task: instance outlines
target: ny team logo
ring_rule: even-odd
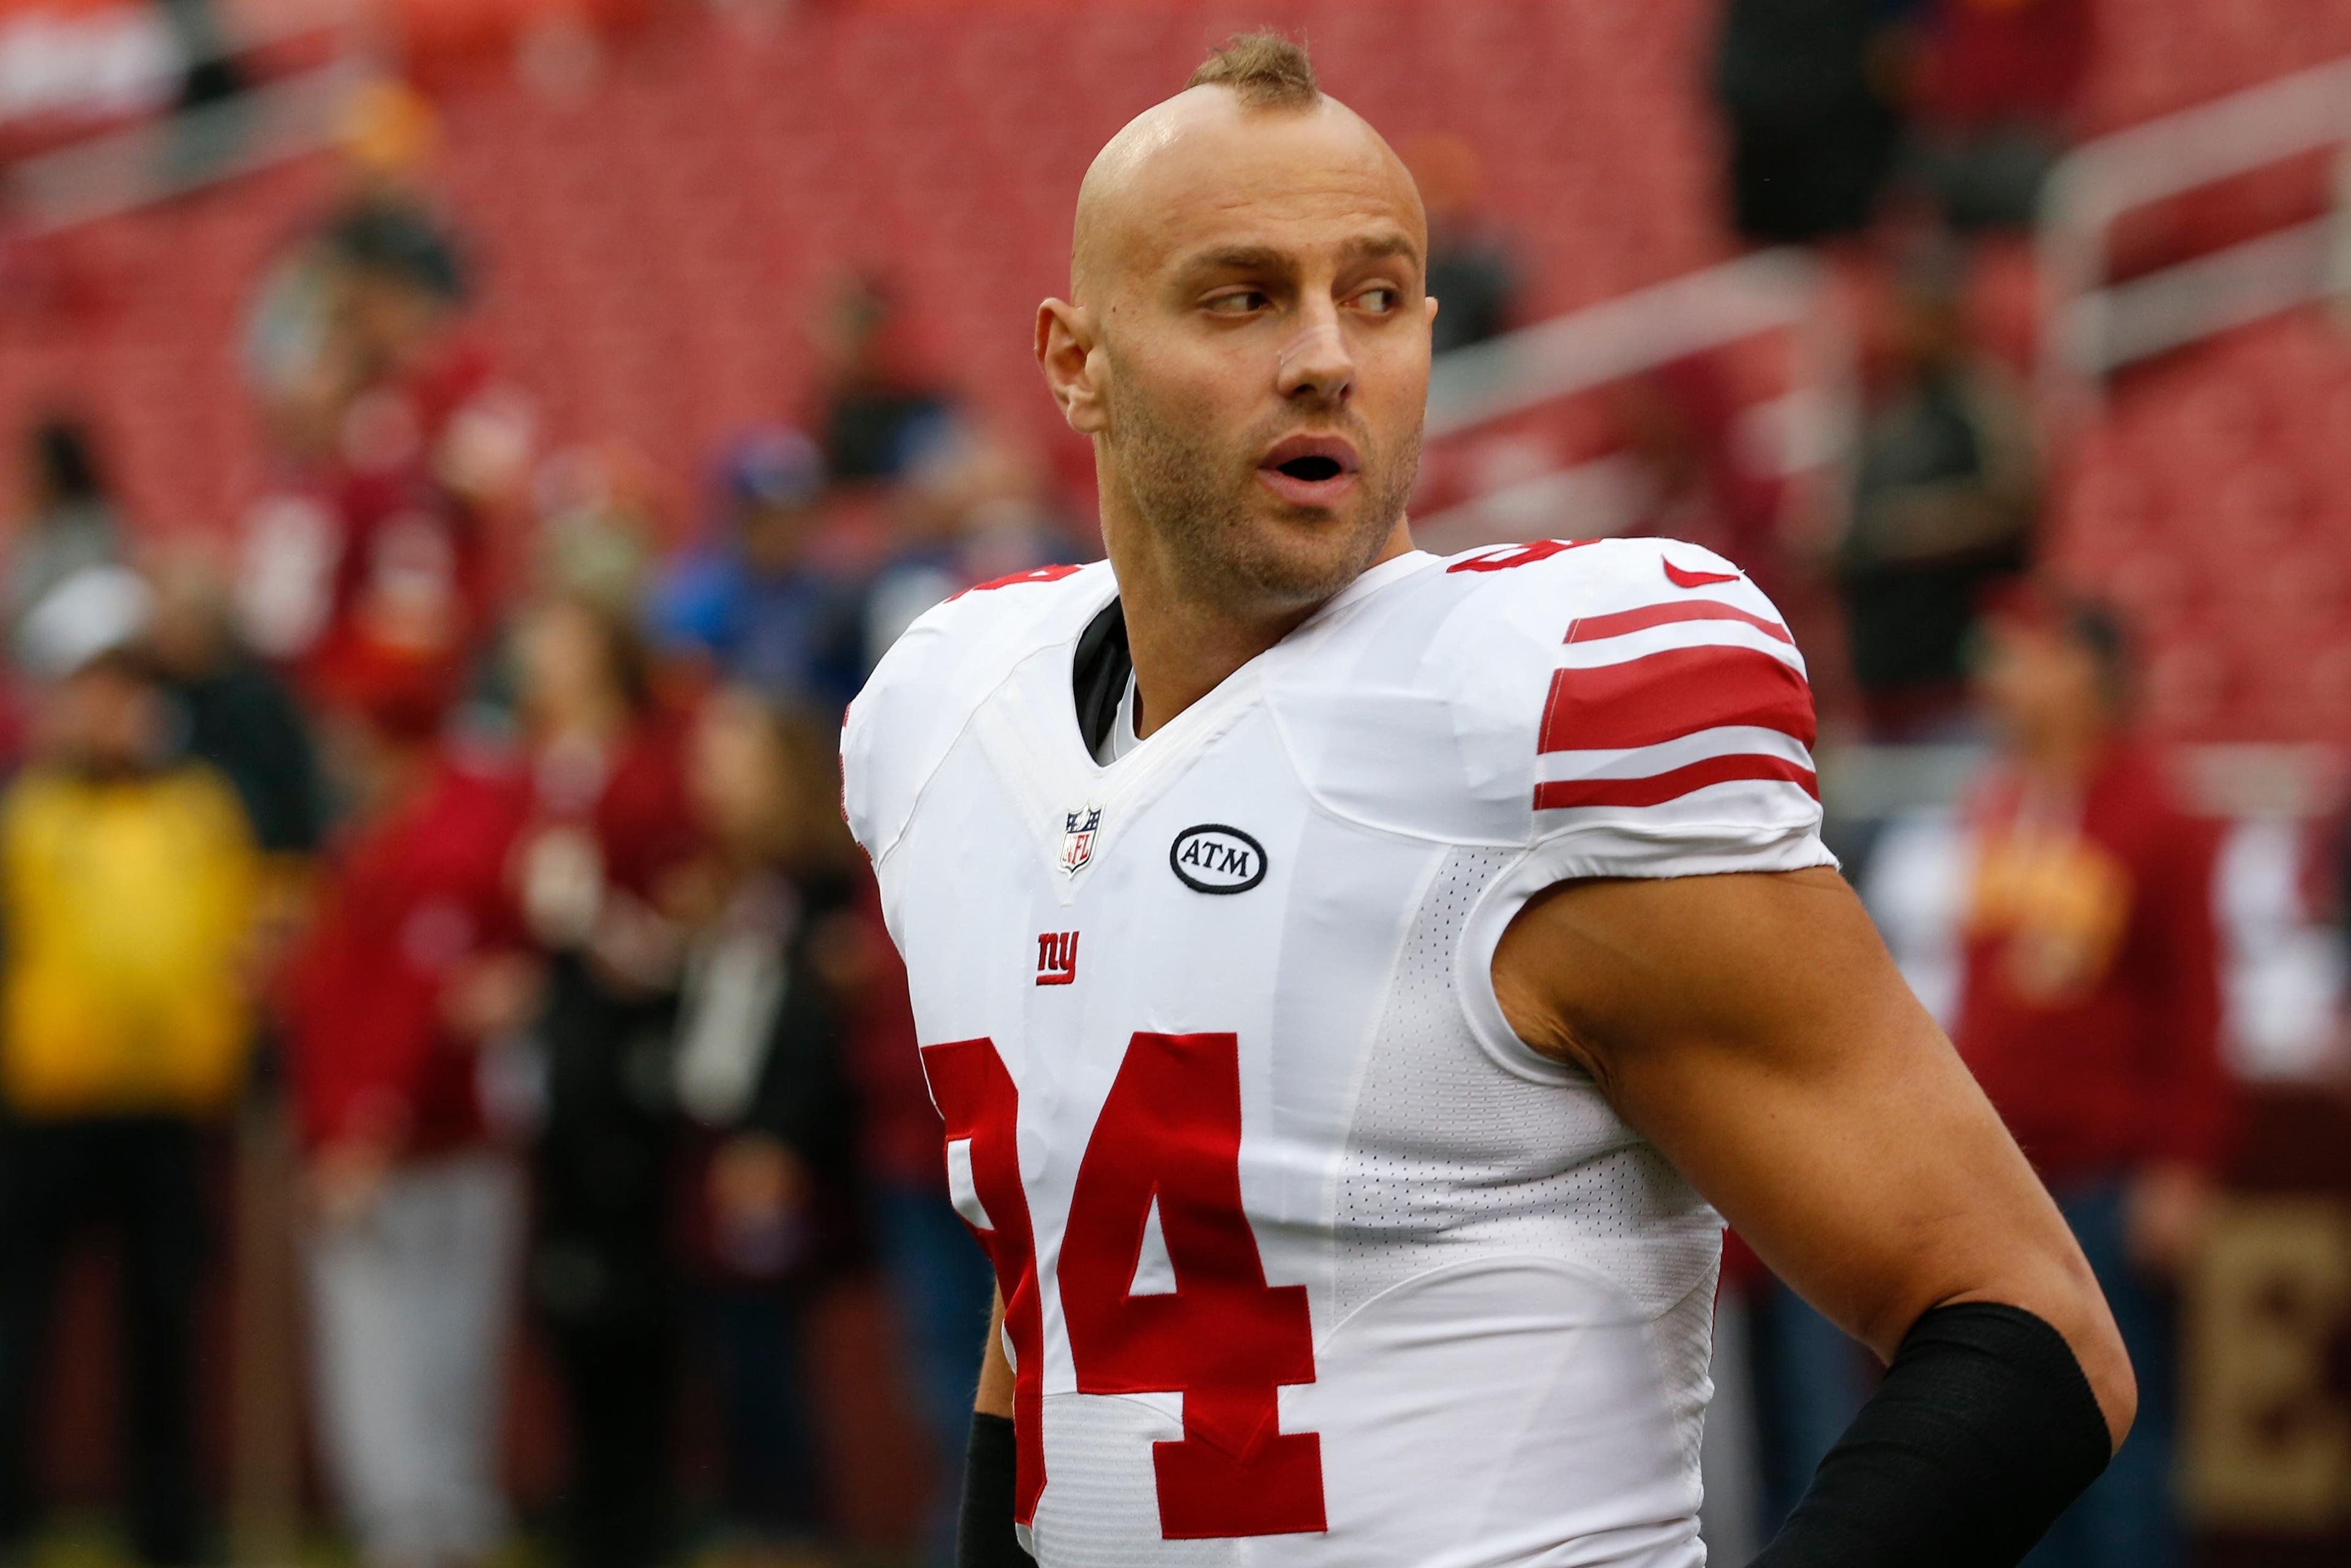
[[[1058,862],[1065,873],[1074,874],[1090,862],[1102,814],[1099,807],[1066,813],[1064,841]]]
[[[1039,986],[1056,986],[1072,984],[1075,978],[1079,932],[1071,932],[1040,934],[1038,968],[1035,984]]]

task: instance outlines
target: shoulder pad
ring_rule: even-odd
[[[841,747],[843,813],[857,841],[877,863],[901,835],[925,785],[977,706],[1042,640],[1059,632],[1081,601],[1097,609],[1113,592],[1108,564],[1050,566],[997,580],[960,592],[916,619],[885,653],[844,716]]]
[[[1813,835],[1820,817],[1812,762],[1813,709],[1802,661],[1776,610],[1728,560],[1696,546],[1646,538],[1541,542],[1474,550],[1438,563],[1366,607],[1348,658],[1317,662],[1335,687],[1288,704],[1284,716],[1318,795],[1341,814],[1387,829],[1454,842],[1525,846],[1561,841],[1564,875],[1672,874],[1744,863],[1753,851]]]

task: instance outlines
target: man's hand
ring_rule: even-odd
[[[1629,1124],[1654,1143],[1800,1294],[1886,1359],[1924,1312],[1944,1304],[1980,1301],[2021,1307],[2055,1327],[2074,1353],[2118,1445],[2136,1411],[2134,1379],[2105,1301],[2065,1223],[1943,1035],[1909,991],[1851,889],[1832,870],[1787,873],[1565,883],[1533,900],[1507,930],[1492,963],[1495,989],[1510,1025],[1532,1049],[1588,1071]]]
[[[396,1146],[388,1139],[371,1136],[345,1136],[320,1147],[309,1162],[307,1185],[312,1214],[320,1227],[330,1229],[360,1225],[371,1214],[396,1158]]]
[[[2210,1227],[2214,1200],[2210,1178],[2198,1167],[2185,1165],[2158,1163],[2134,1173],[2126,1195],[2125,1223],[2126,1244],[2132,1261],[2143,1274],[2160,1283],[2175,1284],[2187,1270]]]
[[[545,966],[533,956],[518,952],[494,952],[468,958],[452,977],[442,995],[443,1019],[457,1040],[468,1046],[489,1043],[527,1028],[542,1004]]]

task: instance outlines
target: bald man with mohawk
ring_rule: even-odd
[[[1557,539],[1433,558],[1407,529],[1431,357],[1426,220],[1411,178],[1376,131],[1322,89],[1297,44],[1238,37],[1102,149],[1080,189],[1069,298],[1039,308],[1034,350],[1057,406],[1094,447],[1107,562],[1026,572],[959,596],[914,624],[852,707],[843,734],[844,801],[904,958],[955,1203],[990,1257],[1000,1288],[978,1381],[958,1559],[963,1567],[1699,1568],[1698,1456],[1723,1216],[1805,1296],[1890,1363],[1886,1379],[1761,1563],[1772,1568],[1978,1568],[2013,1563],[2105,1463],[2132,1419],[2135,1387],[2105,1303],[2053,1203],[1896,970],[1822,842],[1804,663],[1771,604],[1728,561],[1676,541]]]

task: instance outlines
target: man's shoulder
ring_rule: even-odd
[[[1043,567],[984,583],[957,594],[917,618],[883,655],[842,718],[843,810],[860,843],[877,859],[887,851],[911,812],[914,800],[972,714],[1024,661],[1045,647],[1073,642],[1088,620],[1116,592],[1107,562]]]
[[[1744,573],[1736,565],[1705,547],[1668,538],[1623,537],[1588,539],[1547,539],[1479,547],[1443,559],[1437,578],[1482,605],[1523,604],[1547,611],[1563,606],[1585,613],[1672,601],[1688,592],[1747,583]]]
[[[1335,812],[1371,825],[1451,842],[1523,846],[1597,812],[1633,813],[1696,793],[1727,805],[1719,783],[1752,782],[1759,773],[1810,791],[1811,705],[1801,658],[1775,609],[1730,562],[1701,548],[1669,539],[1549,540],[1490,547],[1437,560],[1369,598],[1328,633],[1324,656],[1306,661],[1274,694],[1310,788]]]
[[[1702,547],[1667,538],[1619,538],[1584,540],[1552,539],[1488,546],[1441,558],[1366,602],[1364,621],[1380,623],[1379,636],[1407,635],[1425,639],[1437,674],[1449,666],[1469,675],[1496,657],[1531,656],[1544,661],[1566,643],[1682,620],[1763,621],[1780,628],[1779,613],[1734,563]]]

